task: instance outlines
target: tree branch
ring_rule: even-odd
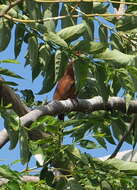
[[[22,176],[21,179],[22,182],[35,182],[36,183],[40,180],[39,177],[35,176],[31,176],[27,175],[28,176]],[[0,186],[1,186],[8,183],[10,181],[8,179],[0,177]]]
[[[124,99],[119,97],[110,97],[108,101],[109,102],[104,102],[102,97],[98,96],[91,99],[84,99],[70,100],[70,99],[59,101],[53,101],[46,105],[38,108],[32,111],[21,117],[20,118],[21,124],[24,126],[30,127],[28,126],[35,121],[40,117],[46,115],[50,115],[54,116],[61,113],[74,111],[83,112],[92,112],[100,110],[104,110],[108,111],[117,110],[121,112],[130,114],[135,113],[137,113],[137,101],[131,101],[129,105],[128,111],[126,113],[126,103]],[[6,142],[8,137],[8,135],[5,131],[3,137],[3,138],[0,139],[0,147],[1,149]],[[0,137],[2,132],[3,134],[3,129],[0,133]]]

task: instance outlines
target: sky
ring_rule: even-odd
[[[4,76],[5,79],[10,81],[10,80],[18,83],[19,84],[18,88],[21,89],[31,89],[34,93],[38,93],[40,91],[43,79],[40,75],[36,80],[35,79],[32,83],[31,76],[31,70],[30,66],[24,67],[25,59],[24,59],[26,52],[27,47],[26,44],[23,44],[21,52],[17,59],[20,63],[20,64],[3,63],[2,62],[1,67],[7,68],[12,71],[24,77],[24,79],[18,79],[6,77]],[[11,164],[13,161],[18,160],[20,159],[19,150],[19,146],[18,146],[13,150],[10,151],[8,148],[9,148],[9,143],[7,143],[0,151],[0,165],[7,164],[11,165],[12,169],[14,169],[20,171],[24,169],[26,167],[19,163],[17,164]],[[94,157],[100,157],[105,156],[112,153],[114,151],[115,147],[115,146],[112,145],[107,143],[108,149],[108,150],[103,149],[103,148],[94,150],[96,149],[88,150],[86,152],[88,153],[92,155]],[[8,47],[5,51],[1,52],[0,53],[0,60],[7,59],[14,59],[14,34],[12,31],[12,39]],[[49,93],[42,95],[36,95],[36,99],[39,100],[43,100],[45,99],[52,100],[53,91]],[[126,143],[124,143],[121,150],[125,150],[132,149],[132,147]],[[67,144],[71,142],[71,139],[67,137],[66,137],[64,142]],[[35,161],[33,158],[30,163],[30,167],[36,166],[35,165]],[[0,119],[0,129],[4,128],[3,127],[3,121],[1,117]],[[87,138],[89,138],[92,140],[91,136],[92,135],[88,134]],[[85,149],[82,149],[81,147],[81,151],[85,153]]]

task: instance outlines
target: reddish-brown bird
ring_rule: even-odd
[[[62,78],[59,80],[56,88],[55,91],[53,98],[55,100],[65,100],[69,98],[73,99],[74,98],[76,97],[75,86],[75,81],[74,77],[73,64],[75,62],[70,62],[67,67],[65,72]],[[59,116],[58,114],[58,118],[61,120],[64,120],[64,114],[60,114]]]

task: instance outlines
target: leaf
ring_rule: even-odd
[[[28,52],[29,60],[32,67],[32,80],[34,80],[39,74],[41,70],[40,68],[42,67],[39,66],[38,57],[38,41],[36,37],[35,36],[31,36],[30,38],[29,36],[28,43],[29,43]]]
[[[59,3],[46,3],[46,5],[43,5],[44,12],[42,13],[44,13],[43,18],[44,19],[55,17],[59,16],[58,15]],[[51,20],[53,19],[46,21],[45,20],[44,25],[48,32],[55,32],[55,28],[58,20]]]
[[[8,189],[9,190],[16,190],[14,189],[19,190],[20,190],[20,186],[18,182],[16,181],[10,180],[12,181],[9,181],[6,185],[6,186]]]
[[[72,50],[77,51],[79,51],[83,53],[83,52],[86,53],[97,54],[102,52],[106,49],[107,45],[106,43],[103,43],[91,41],[81,40],[81,41],[77,43],[77,44],[73,46]]]
[[[36,185],[35,187],[34,183],[30,182],[26,182],[22,184],[22,186],[21,190],[36,190]],[[39,184],[38,187],[39,189]],[[14,188],[14,190],[15,190],[15,189]],[[20,190],[20,189],[19,188],[19,190]],[[47,190],[48,190],[48,189],[47,188]],[[49,188],[49,190],[50,190],[50,189]],[[51,190],[52,190],[52,189],[51,188]]]
[[[45,151],[44,153],[43,148],[38,145],[36,141],[34,142],[35,141],[30,141],[29,144],[30,151],[31,153],[35,158],[41,167],[43,165],[45,158]]]
[[[17,25],[16,23],[15,34],[15,41],[14,48],[15,58],[18,56],[21,50],[22,44],[24,40],[25,29],[25,25],[24,24],[18,23]]]
[[[67,64],[68,61],[69,63],[68,56],[66,54],[66,52],[58,50],[57,49],[55,56],[55,82],[61,78],[65,71]]]
[[[135,65],[137,57],[135,55],[131,55],[125,54],[115,49],[113,50],[111,50],[107,48],[105,51],[99,54],[97,54],[93,57],[96,58],[98,58],[106,61],[109,62],[111,61],[113,63],[117,64],[117,63],[125,65],[131,65],[129,64],[134,65]]]
[[[0,63],[10,63],[19,64],[21,63],[14,59],[6,59],[4,60],[0,60]]]
[[[98,2],[96,3],[94,3],[93,6],[93,13],[95,13],[102,14],[107,12],[109,5],[110,4],[106,4]]]
[[[22,126],[21,125],[19,132],[19,138],[20,152],[21,163],[23,164],[28,163],[30,159],[30,154],[31,156],[29,149],[29,142],[28,133],[26,129]]]
[[[99,34],[100,42],[107,42],[108,40],[108,30],[106,26],[102,25],[100,25],[99,30]]]
[[[68,47],[67,43],[56,33],[50,32],[49,33],[45,33],[45,35],[44,39],[50,41],[51,41],[57,45],[61,46],[62,47],[68,48]]]
[[[72,26],[77,24],[77,18],[75,18],[71,16],[72,12],[72,8],[69,6],[67,6],[71,4],[69,3],[70,4],[66,3],[62,3],[62,6],[60,12],[60,16],[67,16],[63,19],[61,19],[61,28],[65,28],[69,26]],[[77,11],[73,9],[73,13],[74,15],[78,15],[78,12]],[[74,4],[72,1],[71,6],[75,6],[74,7],[77,5],[74,1]]]
[[[69,152],[69,153],[78,158],[81,159],[82,155],[81,157],[81,153],[79,149],[72,145],[68,145],[67,149]]]
[[[103,148],[107,149],[107,145],[106,142],[103,137],[102,137],[98,135],[93,135],[93,136],[97,141]]]
[[[81,2],[79,5],[81,11],[86,14],[91,14],[93,10],[93,2]]]
[[[131,170],[131,173],[134,172],[136,173],[137,171],[137,163],[133,162],[130,162],[126,161],[113,158],[113,159],[106,160],[105,162],[112,165],[119,170],[124,171],[130,172]]]
[[[83,35],[84,40],[89,41],[93,40],[94,38],[94,24],[93,19],[85,17],[83,19],[83,24],[85,25],[86,29],[85,33]]]
[[[67,27],[56,33],[61,37],[59,38],[61,38],[65,40],[70,42],[75,40],[79,38],[79,37],[83,35],[86,30],[86,28],[84,24],[78,24],[76,25]]]
[[[18,84],[14,82],[8,81],[0,81],[0,83],[13,86],[17,86]]]
[[[9,15],[14,18],[18,18],[19,14],[17,12],[14,8],[10,8],[8,11],[8,15]],[[0,12],[2,12],[8,9],[9,7],[9,5],[5,5],[4,4],[0,5]],[[0,24],[1,26],[1,21]],[[5,2],[4,1],[4,3],[5,3]]]
[[[114,120],[113,118],[112,123],[112,131],[115,138],[120,141],[125,133],[128,129],[128,126],[126,122],[124,122],[121,118],[117,118]],[[131,143],[131,136],[129,135],[126,140],[126,142]]]
[[[47,44],[42,45],[39,49],[39,60],[40,64],[44,67],[45,72],[46,71],[51,57],[50,50],[50,49]]]
[[[16,181],[20,179],[19,176],[18,172],[11,170],[9,167],[5,165],[1,165],[0,168],[0,176],[10,180],[16,180]]]
[[[84,60],[80,59],[78,59],[77,61],[76,59],[74,66],[75,80],[76,91],[79,92],[80,92],[81,89],[84,85],[86,81],[88,72],[88,62]]]
[[[41,9],[41,5],[33,1],[29,0],[26,1],[26,6],[28,14],[30,19],[38,19],[42,18]]]
[[[105,180],[101,182],[101,189],[106,190],[113,190],[111,185],[106,181]]]
[[[106,83],[107,79],[107,72],[105,66],[101,65],[103,64],[98,64],[96,67],[96,73],[95,71],[96,75],[97,85],[99,92],[99,93],[103,98],[104,101],[107,101],[110,93],[110,90],[108,84]]]
[[[3,75],[4,75],[17,78],[22,79],[23,79],[21,76],[12,72],[7,69],[3,68],[0,68],[0,74]]]
[[[114,145],[116,145],[116,144],[113,138],[113,135],[112,135],[110,126],[103,126],[103,132],[105,132],[105,139],[110,143]]]
[[[45,75],[46,75],[43,81],[43,85],[42,88],[38,94],[43,94],[48,92],[54,87],[55,83],[55,58],[54,53],[52,56],[51,54],[51,58],[50,60],[46,66],[46,70],[45,73],[46,71]]]
[[[68,189],[73,190],[83,190],[83,188],[80,183],[73,178],[69,178],[68,182],[63,189],[64,190]]]
[[[137,20],[135,16],[126,16],[122,17],[119,21],[118,23],[117,21],[116,29],[119,31],[126,31],[131,30],[137,27]]]
[[[112,33],[110,38],[111,44],[112,49],[116,49],[122,52],[124,51],[124,47],[123,40],[120,35],[119,35],[116,33]]]
[[[87,149],[91,149],[102,148],[94,142],[89,140],[84,140],[84,139],[80,141],[80,146]]]
[[[9,22],[3,22],[1,19],[0,24],[0,51],[1,51],[5,50],[8,45],[10,41],[11,35],[11,28],[9,24]]]
[[[63,75],[65,71],[68,61],[69,63],[67,52],[63,51],[57,50],[55,56],[55,82],[59,80]]]
[[[20,123],[19,119],[16,117],[18,116],[12,113],[8,114],[10,113],[6,110],[3,110],[3,112],[1,114],[4,119],[4,126],[6,129],[8,133],[10,142],[10,148],[8,149],[12,149],[15,148],[18,142],[18,135]]]

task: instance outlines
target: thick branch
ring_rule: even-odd
[[[1,77],[0,78],[0,102],[1,100],[4,104],[5,105],[12,104],[12,107],[14,111],[15,111],[17,115],[21,117],[22,116],[26,114],[27,112],[28,114],[28,109],[21,101],[19,97],[15,94],[14,90],[7,85],[4,84],[5,80]]]
[[[98,96],[91,99],[85,99],[69,100],[71,99],[60,101],[53,101],[46,105],[38,108],[32,111],[21,117],[20,118],[21,124],[27,126],[28,126],[35,121],[40,117],[46,115],[53,115],[53,116],[61,113],[74,111],[85,112],[91,112],[99,110],[104,110],[109,111],[116,110],[126,113],[126,103],[124,99],[119,97],[110,97],[107,103],[103,102],[103,101],[102,97]],[[135,113],[137,113],[137,102],[134,101],[130,103],[129,108],[128,114]],[[3,139],[0,139],[0,146],[2,149],[2,147],[7,139],[8,137],[8,135],[5,131],[4,134]],[[3,131],[3,129],[0,133],[0,137]],[[4,141],[2,140],[5,139]]]
[[[100,110],[104,110],[108,111],[117,110],[121,112],[130,114],[135,113],[137,113],[137,101],[131,101],[130,105],[129,103],[129,108],[127,112],[126,111],[126,103],[124,99],[119,97],[110,97],[108,101],[108,102],[105,103],[102,98],[103,97],[98,96],[91,99],[82,99],[72,100],[68,99],[68,100],[57,101],[53,101],[46,105],[38,108],[32,111],[21,117],[20,118],[21,124],[24,126],[30,127],[28,126],[35,121],[40,117],[46,115],[53,115],[53,116],[61,113],[74,111],[83,112],[92,112]],[[0,133],[0,137],[2,132],[3,133],[4,133],[3,138],[0,139],[0,148],[2,148],[8,138],[8,135],[4,129],[4,132],[3,131],[3,129]]]
[[[36,183],[40,180],[39,177],[35,176],[30,176],[26,175],[28,176],[22,176],[21,179],[22,182],[35,182]],[[1,186],[8,183],[10,181],[8,179],[0,177],[0,186]]]

